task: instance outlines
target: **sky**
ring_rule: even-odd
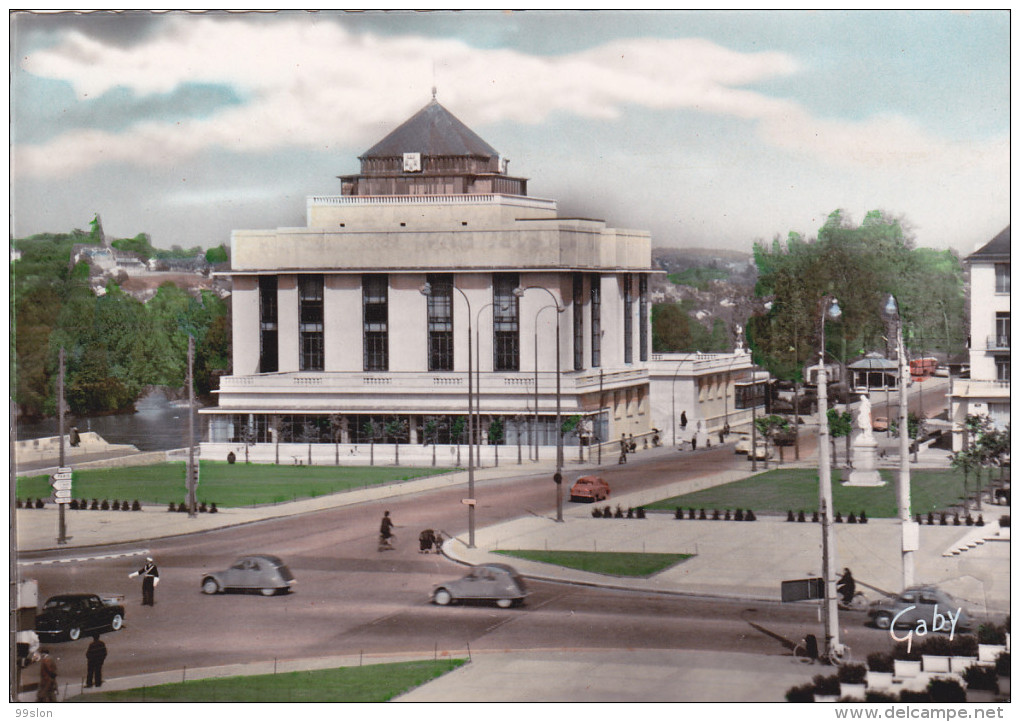
[[[831,212],[840,208],[858,223],[873,209],[902,219],[918,245],[969,253],[1010,224],[1009,11],[481,11],[378,11],[15,13],[11,16],[11,235],[86,229],[97,212],[107,235],[116,238],[148,233],[157,248],[229,245],[231,230],[304,226],[307,196],[340,194],[339,176],[359,172],[358,156],[430,101],[435,86],[439,102],[509,160],[509,173],[529,178],[529,195],[556,200],[561,215],[603,219],[613,227],[648,230],[655,246],[744,250],[794,231],[812,238]]]

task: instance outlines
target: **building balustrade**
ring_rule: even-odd
[[[462,205],[485,204],[497,202],[544,208],[555,211],[556,207],[555,201],[531,197],[502,194],[469,194],[467,195],[439,195],[341,196],[311,196],[308,200],[309,206],[397,205],[419,204],[432,206],[441,205]]]

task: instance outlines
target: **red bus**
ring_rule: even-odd
[[[914,381],[922,381],[934,375],[938,364],[937,359],[929,357],[910,360],[910,370],[911,376]]]

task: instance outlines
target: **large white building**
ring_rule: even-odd
[[[649,430],[650,312],[647,281],[651,268],[651,240],[648,232],[610,228],[600,219],[560,217],[555,202],[527,196],[527,180],[507,174],[507,160],[434,100],[361,156],[361,174],[341,177],[340,195],[308,197],[306,227],[234,231],[231,240],[233,375],[222,378],[217,406],[203,410],[209,422],[203,457],[217,459],[246,445],[261,458],[301,458],[315,443],[318,454],[363,452],[369,442],[413,444],[465,442],[459,417],[467,417],[468,368],[473,367],[482,435],[509,445],[554,445],[558,366],[562,418],[581,416],[596,438],[607,441]],[[580,434],[567,434],[565,444],[578,444]]]
[[[997,428],[1003,428],[1010,423],[1010,226],[965,259],[970,275],[970,379],[952,379],[949,395],[954,450],[962,449],[964,424],[967,415],[987,415]]]

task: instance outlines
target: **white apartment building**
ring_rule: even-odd
[[[648,232],[610,228],[600,219],[559,217],[556,202],[527,196],[527,180],[509,175],[505,159],[434,99],[360,157],[359,175],[341,176],[341,194],[308,197],[305,227],[233,231],[231,239],[233,375],[221,379],[217,406],[202,410],[209,422],[202,457],[220,460],[245,448],[263,460],[295,457],[364,454],[372,441],[377,455],[396,444],[465,444],[469,383],[474,388],[485,462],[495,451],[488,442],[548,446],[556,444],[557,377],[562,418],[581,416],[599,441],[647,431],[651,426],[649,408],[650,306],[651,239]],[[577,445],[581,434],[567,434],[565,444]]]
[[[987,415],[998,428],[1003,428],[1010,423],[1010,227],[1007,227],[994,238],[965,259],[970,275],[970,379],[952,379],[949,394],[954,451],[962,449],[964,424],[967,415]]]

